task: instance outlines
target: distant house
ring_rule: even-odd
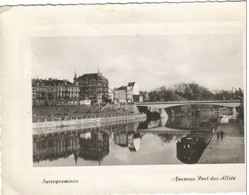
[[[126,86],[122,86],[116,89],[114,89],[114,102],[125,103],[123,102],[128,102],[127,95],[127,88]]]
[[[140,98],[141,98],[140,102],[147,101],[149,100],[149,93],[146,91],[140,91]]]
[[[140,97],[139,88],[138,84],[135,82],[129,82],[127,86],[123,86],[114,89],[114,102],[120,102],[118,103],[129,102],[136,102],[143,101],[143,99],[144,98]]]

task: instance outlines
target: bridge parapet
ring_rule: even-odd
[[[177,106],[188,105],[216,105],[221,106],[230,107],[234,108],[240,106],[240,103],[242,103],[238,100],[207,100],[203,101],[205,100],[201,101],[178,101],[160,102],[147,102],[137,103],[137,106],[155,107],[160,108],[165,108]]]

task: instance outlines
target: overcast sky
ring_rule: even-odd
[[[131,81],[136,81],[139,85],[141,90],[150,90],[162,86],[170,87],[181,82],[195,82],[211,89],[230,89],[233,87],[243,87],[242,46],[242,36],[239,34],[217,34],[185,35],[154,35],[132,36],[112,36],[62,37],[36,38],[32,39],[32,65],[33,77],[67,79],[72,81],[75,69],[78,76],[87,73],[97,72],[99,68],[103,75],[109,79],[110,87],[118,87],[126,84]]]

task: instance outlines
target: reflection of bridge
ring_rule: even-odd
[[[234,108],[239,106],[240,105],[240,101],[238,100],[199,100],[197,101],[177,101],[159,102],[141,102],[137,103],[137,106],[153,107],[160,108],[167,108],[176,106],[189,105],[216,105],[221,106],[230,107]]]
[[[163,134],[175,134],[186,135],[190,133],[190,130],[180,129],[175,129],[164,127],[156,127],[158,128],[148,129],[138,129],[138,132],[141,133],[155,133],[160,134],[158,133]]]

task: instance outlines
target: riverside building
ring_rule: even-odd
[[[139,89],[139,87],[137,83],[135,82],[129,82],[127,86],[123,86],[114,89],[114,102],[117,103],[123,103],[138,102],[142,101],[142,96],[140,96]]]
[[[98,103],[102,103],[108,101],[108,95],[109,83],[108,79],[103,76],[102,73],[98,72],[99,73],[95,73],[85,74],[81,76],[78,77],[77,78],[75,74],[75,81],[77,81],[79,85],[80,92],[79,96],[80,100],[90,100],[91,102],[91,104]]]
[[[36,78],[38,79],[32,79],[32,105],[35,106],[53,105],[62,104],[76,104],[78,103],[79,95],[79,87],[77,82],[71,83],[71,82],[67,80],[51,79],[42,79]]]

